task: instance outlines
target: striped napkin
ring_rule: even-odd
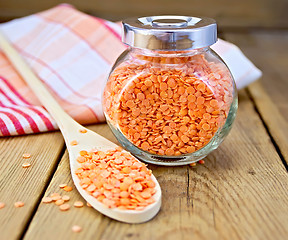
[[[121,41],[121,29],[120,24],[113,23],[108,21],[90,16],[78,11],[68,4],[62,4],[49,10],[11,21],[0,25],[1,30],[12,43],[33,70],[46,85],[52,94],[64,109],[77,121],[82,124],[89,124],[105,121],[101,105],[101,93],[112,65],[116,59],[126,48]],[[57,130],[57,124],[41,104],[4,55],[0,49],[0,136],[20,135]],[[238,88],[241,88],[260,77],[261,73],[242,53],[235,45],[221,40],[211,47],[222,57],[232,72]]]

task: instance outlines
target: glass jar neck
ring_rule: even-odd
[[[209,51],[210,51],[210,46],[202,48],[190,50],[173,51],[157,50],[153,50],[138,48],[130,47],[130,50],[132,54],[148,56],[157,57],[157,56],[162,57],[175,57],[176,54],[179,57],[191,56],[201,54],[203,54]]]

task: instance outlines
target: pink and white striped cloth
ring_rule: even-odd
[[[1,30],[24,58],[33,70],[46,85],[59,103],[75,120],[83,124],[88,124],[105,121],[101,105],[101,93],[112,65],[121,52],[126,48],[121,41],[121,28],[119,24],[90,16],[78,11],[69,5],[60,5],[49,10],[23,18],[14,20],[0,25]],[[1,51],[0,52],[0,136],[21,135],[49,131],[58,129],[57,125],[38,100]],[[230,68],[239,88],[244,86],[260,77],[261,73],[242,53],[235,45],[221,40],[212,46]]]

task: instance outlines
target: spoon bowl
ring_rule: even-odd
[[[130,223],[140,223],[145,222],[153,218],[158,212],[161,206],[161,189],[154,175],[152,175],[152,179],[156,184],[155,188],[156,192],[153,196],[155,202],[149,205],[143,210],[139,211],[135,210],[121,210],[116,208],[112,209],[109,208],[95,199],[94,197],[89,194],[81,187],[79,179],[75,172],[80,165],[76,160],[81,150],[85,150],[90,153],[91,149],[105,152],[119,147],[119,146],[90,130],[78,124],[78,128],[74,128],[69,137],[73,140],[77,140],[78,144],[73,146],[66,143],[68,148],[70,164],[71,173],[74,184],[79,192],[85,200],[91,204],[94,208],[103,214],[109,217],[123,222]],[[82,133],[79,131],[84,129],[88,132]],[[93,143],[97,142],[97,146]]]
[[[38,98],[57,123],[63,135],[69,154],[70,166],[72,178],[77,189],[84,199],[94,208],[104,215],[122,222],[133,223],[140,223],[145,222],[153,218],[158,212],[161,206],[161,189],[154,175],[151,176],[156,185],[155,188],[156,192],[153,196],[155,202],[147,206],[142,210],[123,210],[115,208],[109,208],[84,190],[81,186],[79,179],[75,172],[81,165],[77,162],[77,158],[81,150],[85,150],[89,152],[92,150],[100,150],[104,152],[119,147],[114,143],[92,131],[84,127],[71,118],[61,107],[48,91],[39,78],[35,75],[27,64],[0,31],[0,46],[2,50],[33,91]],[[72,144],[70,143],[77,141],[77,144]]]

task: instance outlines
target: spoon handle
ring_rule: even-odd
[[[83,129],[83,127],[75,121],[66,113],[52,96],[38,77],[33,72],[28,65],[0,31],[0,46],[5,54],[24,79],[41,102],[57,123],[65,140],[69,154],[71,174],[75,185],[81,195],[96,209],[100,212],[114,219],[129,223],[141,223],[149,220],[157,214],[161,205],[161,189],[156,179],[152,174],[152,179],[156,184],[155,202],[146,207],[144,211],[132,211],[115,209],[111,209],[105,206],[94,197],[85,191],[80,184],[80,181],[75,172],[78,166],[77,158],[79,155],[80,150],[89,150],[89,151],[95,147],[104,151],[114,149],[118,146],[117,145],[103,137],[89,130],[84,134],[80,133],[79,129]],[[76,140],[80,142],[75,146],[71,146],[71,140]]]
[[[0,30],[0,46],[2,50],[11,62],[16,69],[21,75],[38,98],[43,105],[51,115],[57,123],[65,139],[66,143],[69,141],[66,129],[70,130],[80,125],[70,117],[62,108],[47,89],[42,82],[30,68],[14,47],[12,45],[6,38]]]

